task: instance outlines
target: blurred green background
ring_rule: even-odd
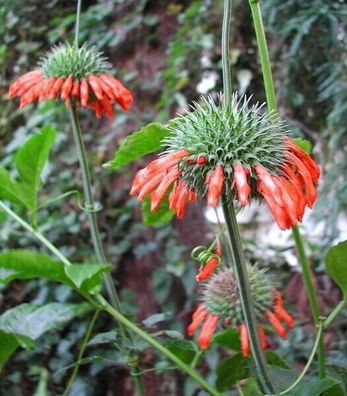
[[[133,0],[84,0],[82,4],[80,42],[88,41],[108,56],[121,80],[134,92],[135,104],[129,113],[118,113],[114,121],[97,120],[87,112],[80,112],[95,183],[95,197],[103,206],[99,221],[126,312],[153,332],[169,329],[184,333],[197,297],[195,282],[196,266],[190,258],[191,248],[211,241],[213,228],[204,218],[202,203],[189,209],[184,220],[154,227],[143,226],[138,202],[128,196],[132,175],[146,161],[140,161],[118,173],[104,170],[101,165],[111,159],[121,139],[150,121],[165,122],[202,94],[222,91],[220,38],[223,1],[208,0],[175,1]],[[323,311],[327,313],[339,301],[339,292],[324,273],[324,255],[333,241],[341,240],[346,222],[347,190],[347,6],[343,0],[265,0],[263,8],[281,117],[287,120],[293,134],[310,140],[313,145],[313,153],[323,170],[320,197],[306,233]],[[38,60],[52,45],[73,40],[76,3],[71,1],[0,0],[0,115],[0,164],[10,169],[16,151],[29,136],[48,124],[56,129],[58,137],[49,166],[45,168],[42,201],[81,187],[76,154],[73,147],[68,115],[63,105],[47,102],[18,110],[18,102],[7,100],[8,85],[18,76],[34,68]],[[60,395],[70,372],[67,367],[75,361],[79,345],[90,319],[88,314],[57,332],[42,336],[33,350],[18,350],[0,375],[0,395]],[[248,259],[272,268],[297,320],[297,325],[287,342],[273,341],[283,357],[300,368],[306,360],[313,336],[307,302],[300,275],[283,253],[293,252],[293,242],[289,239],[282,248],[274,247],[271,255],[264,255],[261,241],[249,239],[246,243]],[[89,347],[70,395],[133,395],[133,390],[128,368],[119,352],[108,345],[95,343]],[[232,57],[234,89],[252,96],[254,101],[264,101],[263,86],[248,1],[235,0],[232,27]],[[82,262],[91,256],[87,222],[75,199],[70,197],[39,212],[40,230],[75,262]],[[142,370],[157,368],[144,375],[146,395],[198,395],[194,383],[170,368],[170,364],[141,341],[136,341]],[[41,281],[16,282],[6,287],[0,285],[0,313],[22,302],[77,301],[77,297],[66,287]],[[42,249],[37,243],[1,212],[1,250],[19,247]],[[345,364],[346,341],[342,338],[347,326],[345,313],[326,334],[327,357],[332,364]],[[223,352],[213,345],[198,368],[212,381]],[[109,320],[101,316],[94,333],[109,331],[113,328]],[[189,343],[182,350],[189,355],[193,344]]]

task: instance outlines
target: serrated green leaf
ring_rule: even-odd
[[[146,155],[157,151],[161,149],[161,144],[164,138],[170,135],[170,130],[160,123],[150,123],[138,131],[124,139],[124,140],[118,149],[113,160],[105,164],[104,167],[110,169],[117,169],[129,163]]]
[[[56,135],[55,128],[52,126],[46,126],[41,129],[39,134],[33,136],[21,147],[16,156],[15,163],[19,175],[23,182],[31,186],[33,191],[37,192],[40,187],[40,177],[43,168],[48,159],[50,149],[54,143]]]
[[[329,275],[336,283],[341,289],[343,293],[345,301],[347,298],[347,241],[344,241],[333,247],[329,250],[326,259],[326,270]]]
[[[305,383],[298,387],[294,393],[294,396],[319,396],[325,391],[337,385],[338,385],[338,381],[332,378],[323,378],[325,379],[320,379],[313,382],[309,382]]]
[[[300,147],[308,154],[310,154],[312,150],[312,146],[311,142],[305,139],[301,138],[295,138],[294,141],[296,145]]]
[[[229,328],[224,331],[219,333],[214,336],[213,341],[214,342],[222,346],[234,351],[240,351],[241,349],[240,339],[239,332],[237,329],[233,328]]]
[[[169,209],[169,205],[167,197],[164,197],[158,209],[154,213],[150,209],[150,197],[146,197],[142,204],[142,209],[143,221],[144,225],[149,226],[154,226],[166,224],[170,222],[174,216],[175,212]]]
[[[100,286],[102,281],[101,274],[110,270],[110,265],[86,264],[73,264],[68,267],[44,254],[22,250],[13,250],[0,254],[0,283],[6,284],[15,279],[19,279],[23,280],[37,278],[43,278],[51,281],[63,283],[75,289],[82,291],[83,293],[96,291]]]
[[[19,344],[16,338],[16,337],[11,334],[7,334],[1,331],[0,332],[0,372],[7,361],[16,350],[18,348]]]
[[[166,347],[179,358],[186,363],[189,364],[192,362],[198,351],[197,347],[195,343],[195,342],[187,340],[171,340],[167,342]]]
[[[238,353],[233,356],[222,360],[219,364],[216,370],[217,377],[216,382],[216,386],[217,390],[221,391],[225,390],[242,379],[248,378],[250,376],[249,363],[249,359],[243,357],[241,353]]]
[[[49,331],[57,329],[75,317],[83,315],[92,309],[88,303],[77,304],[63,303],[50,303],[45,305],[23,304],[17,306],[7,311],[0,316],[0,331],[16,336],[20,340],[27,339],[31,341],[37,340],[40,336]]]

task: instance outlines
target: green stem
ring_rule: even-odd
[[[95,253],[99,264],[107,264],[106,256],[104,251],[98,226],[97,219],[91,185],[91,180],[83,137],[76,109],[73,103],[70,108],[70,112],[73,135],[75,140],[82,176],[82,180],[86,212],[88,217],[90,230]],[[112,277],[110,273],[105,273],[104,278],[107,292],[112,305],[117,311],[121,312],[121,305]],[[138,395],[143,395],[143,388],[140,376],[133,376]],[[131,339],[131,335],[127,333],[123,325],[120,322],[119,330],[123,340]],[[136,371],[134,365],[135,364],[131,364],[133,370]]]
[[[231,12],[232,8],[232,0],[224,0],[223,24],[222,27],[222,39],[221,43],[222,51],[222,63],[223,83],[224,99],[224,103],[225,107],[229,107],[231,102],[232,92],[232,85],[231,72],[230,61],[229,57],[230,39]]]
[[[178,368],[186,373],[198,383],[207,391],[214,396],[221,396],[221,394],[206,382],[202,376],[197,372],[190,367],[170,351],[158,342],[148,334],[116,310],[100,295],[96,295],[97,301],[101,304],[99,308],[104,310],[110,314],[110,315],[129,329],[134,333],[137,334],[147,342],[176,364]]]
[[[48,240],[38,231],[31,226],[24,220],[20,217],[1,201],[0,202],[0,207],[8,214],[14,219],[28,231],[33,234],[36,238],[52,252],[64,265],[69,266],[71,265],[71,263],[67,258],[63,256],[61,252]]]
[[[260,6],[260,0],[249,0],[254,25],[261,64],[268,109],[273,115],[274,119],[277,117],[277,106],[269,55],[262,18]],[[300,263],[302,267],[304,281],[310,304],[312,314],[315,325],[317,326],[320,321],[321,314],[312,280],[312,275],[309,266],[298,225],[292,228],[293,237],[295,241]],[[319,374],[320,378],[324,378],[325,374],[325,365],[323,331],[321,335],[318,347],[318,356]]]
[[[261,346],[257,329],[257,325],[254,305],[251,293],[250,284],[247,269],[247,265],[235,214],[232,200],[224,193],[222,205],[226,224],[228,229],[229,239],[234,257],[235,271],[236,272],[242,310],[250,341],[253,359],[257,370],[258,380],[265,393],[274,393],[275,389],[272,384],[265,357]]]
[[[72,373],[69,379],[66,387],[64,392],[62,396],[67,396],[74,382],[80,366],[81,361],[85,351],[87,344],[89,340],[100,311],[98,308],[94,313],[94,314],[89,324],[83,340],[82,343],[78,356],[77,361],[75,365]]]
[[[78,41],[79,32],[80,20],[81,8],[82,0],[78,0],[77,3],[76,17],[75,30],[75,41],[74,39],[75,47],[78,48],[79,46],[79,39]]]
[[[91,235],[96,256],[99,264],[108,264],[101,240],[98,226],[96,213],[94,210],[95,206],[91,186],[91,181],[86,152],[83,137],[78,118],[76,109],[73,104],[70,108],[70,112],[73,134],[75,141],[81,170],[85,204],[87,210],[86,212],[88,217]],[[121,309],[120,301],[111,276],[108,272],[105,276],[105,283],[108,295],[113,306],[120,311]]]
[[[323,331],[323,325],[321,321],[318,326],[318,329],[315,342],[308,360],[304,368],[298,377],[293,383],[291,383],[293,384],[283,391],[274,395],[264,395],[267,396],[281,396],[286,394],[292,391],[302,380],[306,374],[311,365],[315,355],[319,346],[319,344]]]
[[[259,0],[249,0],[250,5],[252,14],[255,31],[256,35],[257,43],[262,70],[263,77],[267,104],[268,110],[274,114],[274,117],[276,117],[277,109],[276,97],[275,93],[273,80],[270,61],[266,38],[262,19]]]
[[[347,302],[345,299],[339,302],[339,303],[333,310],[329,315],[324,322],[324,329],[328,328],[335,319],[346,306]]]
[[[303,276],[304,281],[309,301],[311,311],[313,319],[315,326],[319,326],[321,314],[318,302],[317,297],[312,279],[312,274],[307,257],[306,257],[303,240],[298,227],[294,226],[292,229],[292,233],[294,238],[299,259],[302,268]],[[324,379],[325,375],[325,365],[324,346],[323,331],[319,340],[318,355],[319,377]]]
[[[230,246],[238,284],[242,310],[251,344],[252,355],[256,368],[259,384],[264,391],[271,393],[276,392],[272,384],[265,357],[261,346],[257,329],[257,325],[254,305],[251,293],[246,261],[239,231],[232,199],[229,199],[228,195],[224,192],[222,206],[229,237]],[[231,73],[229,54],[231,10],[232,7],[231,0],[224,0],[224,7],[222,41],[222,57],[223,77],[224,99],[224,106],[229,107],[232,100]]]
[[[107,312],[119,323],[123,325],[133,332],[137,334],[144,339],[155,348],[161,352],[176,364],[181,369],[193,378],[208,391],[215,396],[222,396],[213,388],[194,370],[188,366],[158,342],[152,337],[142,330],[116,310],[100,295],[98,296],[98,300],[102,302],[100,307],[89,295],[81,295],[85,298],[94,306],[99,310],[103,310]],[[59,252],[57,248],[50,243],[42,234],[34,230],[31,226],[18,216],[10,209],[0,201],[0,207],[2,208],[12,217],[27,230],[30,232],[39,240],[66,265],[71,265],[71,263]],[[137,395],[143,394],[143,390],[137,386],[135,381],[137,388]],[[142,373],[138,371],[134,374],[138,376]]]

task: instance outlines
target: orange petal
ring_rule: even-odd
[[[266,317],[277,332],[281,338],[286,339],[287,337],[287,332],[285,328],[282,325],[277,317],[272,312],[268,311],[266,313]]]
[[[199,345],[202,350],[206,350],[208,347],[210,343],[218,323],[219,317],[211,314],[208,314],[202,329],[199,337],[198,340]]]
[[[241,347],[242,355],[245,357],[249,356],[250,351],[250,347],[247,329],[245,324],[243,323],[242,322],[239,326],[240,335]]]

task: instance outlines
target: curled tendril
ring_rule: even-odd
[[[212,252],[211,253],[212,246],[212,244],[208,249],[204,246],[198,246],[192,250],[191,257],[192,259],[198,261],[203,267],[210,259],[214,258],[218,260],[218,265],[220,262],[220,256]]]

